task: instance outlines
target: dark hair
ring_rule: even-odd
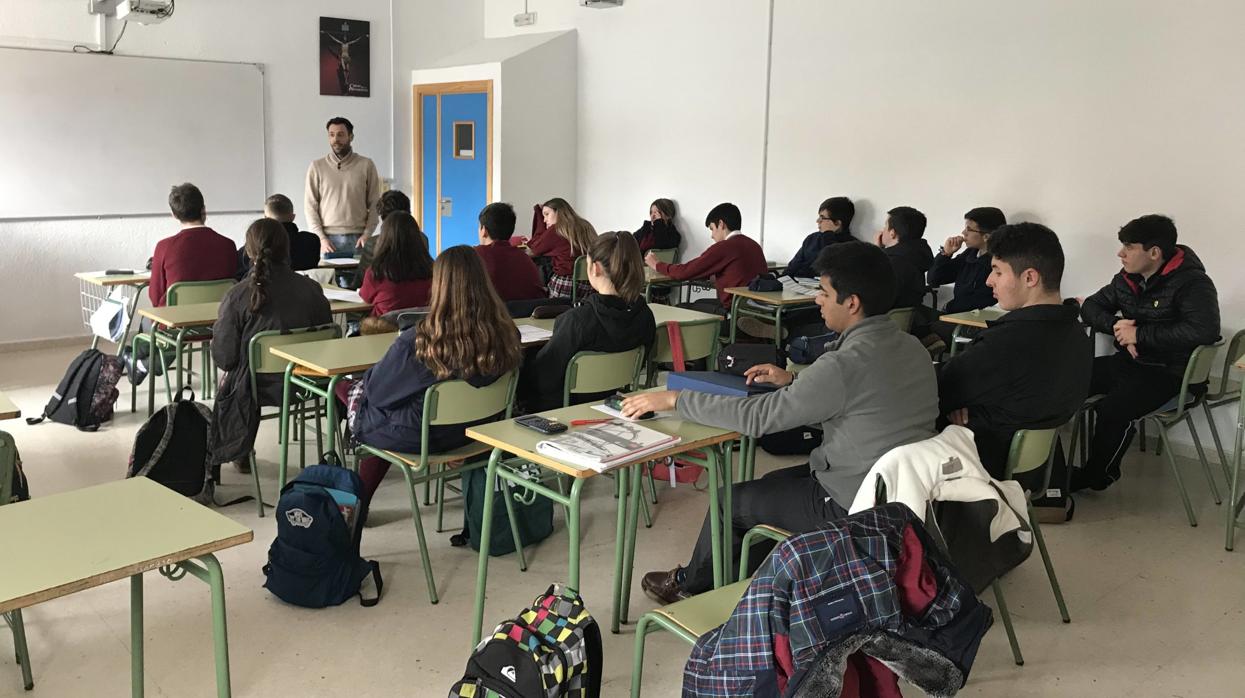
[[[894,303],[897,293],[897,282],[889,260],[884,252],[874,245],[860,241],[851,241],[824,247],[813,264],[818,274],[829,278],[829,285],[835,292],[837,302],[843,304],[853,295],[858,298],[865,316],[870,317],[883,314],[889,311]]]
[[[1148,214],[1134,219],[1123,226],[1119,231],[1118,238],[1121,243],[1128,244],[1141,244],[1146,251],[1154,247],[1159,247],[1162,252],[1164,258],[1169,258],[1176,252],[1177,230],[1172,219],[1166,216],[1158,214]]]
[[[431,278],[433,262],[428,249],[428,240],[411,214],[396,210],[384,219],[381,225],[381,232],[373,256],[370,268],[375,281],[400,282]]]
[[[721,203],[716,206],[710,211],[706,217],[705,224],[706,227],[719,222],[723,224],[731,231],[738,231],[742,226],[742,216],[738,207],[731,203]]]
[[[246,280],[251,289],[249,308],[252,313],[258,312],[268,301],[268,286],[272,264],[289,264],[289,236],[282,224],[272,219],[262,218],[252,222],[246,231],[245,242],[245,252],[253,262],[250,273]]]
[[[1004,213],[999,209],[995,207],[976,207],[965,213],[963,217],[967,220],[975,222],[982,233],[990,234],[1007,223]]]
[[[840,225],[842,231],[850,232],[850,225],[854,217],[855,209],[853,202],[847,197],[838,196],[829,198],[822,202],[817,212],[827,211],[830,219]]]
[[[992,232],[988,245],[988,251],[998,261],[1009,265],[1014,273],[1018,275],[1029,269],[1034,269],[1040,275],[1043,288],[1048,291],[1059,291],[1066,260],[1058,236],[1049,228],[1038,223],[1022,222],[1002,226]]]
[[[378,218],[382,220],[395,211],[399,211],[411,213],[411,203],[409,198],[402,192],[398,190],[390,190],[385,192],[381,195],[377,205],[377,210]]]
[[[205,205],[202,193],[194,184],[184,183],[172,187],[168,197],[168,204],[173,215],[179,222],[190,222],[202,220],[205,215]]]
[[[658,198],[652,202],[650,208],[655,207],[666,217],[672,219],[676,216],[676,206],[674,201],[668,198]]]
[[[888,211],[888,227],[894,231],[902,243],[923,238],[927,222],[926,216],[915,208],[907,206],[899,206]]]
[[[345,127],[349,134],[353,135],[353,124],[348,119],[338,116],[337,117],[330,118],[326,124],[326,132],[332,125],[340,125]]]
[[[617,296],[626,302],[631,303],[642,296],[645,282],[644,265],[638,244],[630,232],[623,231],[601,233],[594,239],[587,252],[590,262],[599,263],[617,291]]]
[[[508,203],[496,202],[487,205],[481,211],[478,217],[478,222],[485,230],[488,237],[495,241],[507,241],[513,236],[517,218],[514,208]]]
[[[265,208],[270,211],[275,215],[285,217],[294,215],[294,209],[292,201],[285,194],[271,194],[265,201]]]

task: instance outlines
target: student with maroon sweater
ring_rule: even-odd
[[[510,240],[514,232],[517,216],[511,204],[498,202],[487,205],[479,214],[479,245],[474,248],[500,297],[505,301],[538,299],[547,297],[547,292],[542,282],[540,272],[529,256],[521,249],[512,246]]]
[[[365,273],[359,293],[364,301],[373,305],[371,315],[378,317],[391,311],[428,306],[433,262],[428,250],[428,242],[412,215],[398,210],[386,216],[381,225],[381,231],[370,266]]]
[[[543,228],[536,231],[528,245],[527,253],[533,257],[545,256],[551,259],[553,272],[548,281],[549,298],[571,298],[573,291],[573,272],[576,259],[586,253],[597,233],[591,223],[579,216],[570,204],[562,198],[553,198],[543,204],[542,209]],[[591,286],[584,280],[579,287],[579,294],[587,294],[592,292]]]
[[[697,258],[682,264],[670,264],[660,261],[650,252],[645,258],[645,265],[676,280],[713,278],[717,293],[717,300],[701,300],[689,305],[701,310],[725,316],[730,303],[730,295],[724,289],[731,287],[746,286],[758,276],[767,272],[767,265],[762,248],[754,241],[739,232],[742,222],[740,210],[733,203],[722,203],[712,209],[706,218],[705,224],[714,243]]]

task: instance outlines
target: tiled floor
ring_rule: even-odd
[[[1214,506],[1198,471],[1186,461],[1186,475],[1202,525],[1189,528],[1164,461],[1134,451],[1126,464],[1126,480],[1108,492],[1080,498],[1074,524],[1044,528],[1074,621],[1061,624],[1037,555],[1004,581],[1027,665],[1015,667],[1000,623],[986,636],[963,696],[1245,696],[1245,550],[1227,554],[1222,547],[1224,508]],[[238,696],[444,696],[467,660],[476,556],[448,545],[448,534],[430,534],[429,542],[442,603],[429,605],[400,477],[391,477],[380,490],[363,543],[364,555],[382,562],[386,583],[384,601],[371,610],[352,604],[316,611],[284,606],[263,589],[261,569],[276,526],[245,503],[223,511],[256,531],[255,542],[219,555],[226,574],[234,694]],[[23,693],[17,666],[0,662],[0,696],[129,696],[128,589],[118,582],[25,610],[36,684],[34,694]],[[209,600],[204,586],[193,581],[173,583],[151,574],[146,585],[147,690],[149,696],[205,697],[214,694]],[[139,417],[129,414],[125,392],[115,423],[97,433],[81,433],[56,423],[29,427],[17,420],[0,424],[16,436],[35,496],[43,496],[123,477]],[[632,619],[651,606],[638,587],[641,573],[683,562],[707,506],[704,494],[684,487],[662,491],[653,529],[639,531]],[[566,535],[558,514],[555,535],[529,551],[530,570],[519,574],[511,556],[493,560],[486,623],[511,615],[566,572]],[[589,487],[584,512],[583,595],[599,619],[608,622],[614,516],[611,488],[602,483]],[[0,385],[29,415],[39,412],[74,351],[0,353]],[[645,677],[645,696],[676,696],[687,647],[666,633],[649,640]],[[632,624],[616,636],[606,633],[605,696],[627,695],[634,637]],[[267,496],[274,496],[276,442],[273,424],[266,422],[258,442]],[[225,496],[249,492],[249,480],[227,470]],[[0,632],[0,657],[9,654],[8,633]],[[37,536],[39,531],[2,531],[0,536]],[[762,471],[781,462],[761,455]]]

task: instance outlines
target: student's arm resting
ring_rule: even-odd
[[[997,382],[1009,375],[1004,362],[1015,360],[1014,354],[994,345],[989,336],[980,336],[972,345],[942,364],[937,373],[940,414],[946,414],[957,409],[979,404],[985,395],[997,394],[998,389]]]
[[[1119,308],[1113,281],[1111,281],[1099,291],[1085,299],[1081,306],[1081,316],[1096,332],[1107,334],[1113,334],[1113,330]]]
[[[927,276],[929,285],[941,286],[955,282],[964,264],[963,255],[952,257],[946,255],[940,251],[935,257]]]
[[[378,290],[376,286],[376,282],[371,269],[367,269],[364,275],[362,284],[359,289],[360,296],[365,303],[371,304],[376,296]]]
[[[657,271],[677,280],[686,280],[707,278],[721,271],[724,266],[713,248],[719,244],[717,242],[698,257],[686,263],[680,264],[671,264],[663,262],[657,262]]]
[[[730,397],[682,390],[677,401],[678,413],[685,419],[742,433],[754,437],[829,420],[841,413],[845,405],[845,388],[838,366],[833,361],[819,360],[803,370],[797,379],[789,386],[767,394],[745,398]]]
[[[546,256],[552,251],[556,244],[556,239],[557,233],[553,231],[548,231],[533,237],[528,243],[529,254],[532,256]]]
[[[1136,338],[1139,351],[1143,353],[1148,349],[1167,349],[1190,350],[1198,346],[1212,344],[1220,338],[1220,315],[1216,289],[1209,278],[1203,278],[1180,289],[1173,300],[1177,310],[1179,319],[1173,322],[1159,323],[1138,322]]]

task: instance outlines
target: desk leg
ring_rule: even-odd
[[[471,647],[476,647],[479,643],[482,635],[484,606],[488,567],[494,493],[498,467],[502,454],[502,450],[494,448],[491,454],[486,472],[485,490],[482,514],[481,535],[477,574],[475,597],[474,621]]]
[[[144,698],[144,629],[143,606],[143,579],[141,573],[130,577],[131,585],[131,666],[132,694],[133,698]]]
[[[1237,501],[1240,494],[1240,475],[1243,441],[1245,441],[1245,380],[1241,387],[1242,398],[1238,403],[1238,417],[1233,452],[1229,504],[1227,511],[1227,519],[1225,549],[1229,551],[1233,551],[1238,516],[1241,510],[1243,501]]]
[[[21,609],[17,609],[4,615],[11,627],[17,661],[20,666],[22,673],[24,689],[28,691],[33,689],[33,680],[29,653],[24,630],[24,625]]]
[[[613,605],[610,629],[612,633],[619,634],[620,619],[626,613],[623,609],[623,572],[626,559],[627,520],[629,511],[627,503],[631,489],[630,485],[631,475],[632,466],[621,468],[615,471],[618,487],[614,565]]]
[[[730,327],[729,336],[729,343],[733,344],[736,340],[736,336],[738,313],[738,309],[741,303],[742,297],[737,295],[732,297],[731,314],[729,323]]]
[[[947,348],[948,357],[954,356],[959,343],[958,340],[961,334],[962,326],[957,324],[953,329],[951,340],[951,346]]]
[[[336,453],[336,437],[338,422],[336,414],[336,399],[335,387],[341,377],[340,375],[335,375],[330,378],[327,388],[326,407],[326,419],[325,430],[327,433],[327,452]],[[345,462],[344,456],[339,456],[341,462]]]
[[[722,503],[722,528],[723,532],[722,555],[722,584],[734,582],[733,563],[733,529],[732,508],[733,486],[735,479],[734,462],[731,456],[733,449],[733,442],[727,442],[721,445],[727,452],[720,465],[724,468]],[[742,470],[743,450],[741,441],[740,465]]]
[[[705,455],[708,460],[709,482],[709,500],[711,545],[712,549],[714,588],[720,588],[723,584],[722,532],[723,528],[719,498],[721,482],[717,447],[712,447],[705,450]]]
[[[289,362],[285,371],[283,379],[283,389],[279,429],[279,439],[281,446],[279,465],[278,494],[283,489],[286,483],[288,461],[290,422],[289,418],[291,383],[291,377],[294,366],[293,362]]]
[[[628,503],[629,508],[627,529],[626,550],[627,557],[624,563],[622,586],[622,593],[620,607],[621,620],[624,624],[628,622],[630,596],[634,566],[636,540],[639,521],[639,507],[642,497],[641,484],[643,480],[641,466],[633,466],[634,470],[631,477],[631,491]]]
[[[214,649],[217,689],[218,698],[231,698],[231,689],[225,597],[223,573],[215,555],[208,554],[197,559],[207,568],[212,604]]]
[[[781,318],[783,313],[784,307],[780,305],[775,308],[775,319],[774,334],[776,347],[781,349],[782,345],[782,323]]]
[[[163,357],[163,352],[157,347],[156,340],[156,325],[153,321],[148,337],[148,343],[149,349],[147,362],[151,367],[148,372],[147,378],[148,386],[148,416],[150,417],[154,412],[154,395],[155,391],[154,384],[155,380],[154,371],[154,362],[158,353],[159,357]],[[162,362],[161,368],[167,371]],[[167,382],[167,373],[164,373],[165,379]]]
[[[577,593],[581,592],[580,579],[580,571],[581,533],[580,529],[581,511],[581,491],[586,479],[577,477],[572,479],[569,496],[568,517],[567,525],[570,541],[568,586]]]

